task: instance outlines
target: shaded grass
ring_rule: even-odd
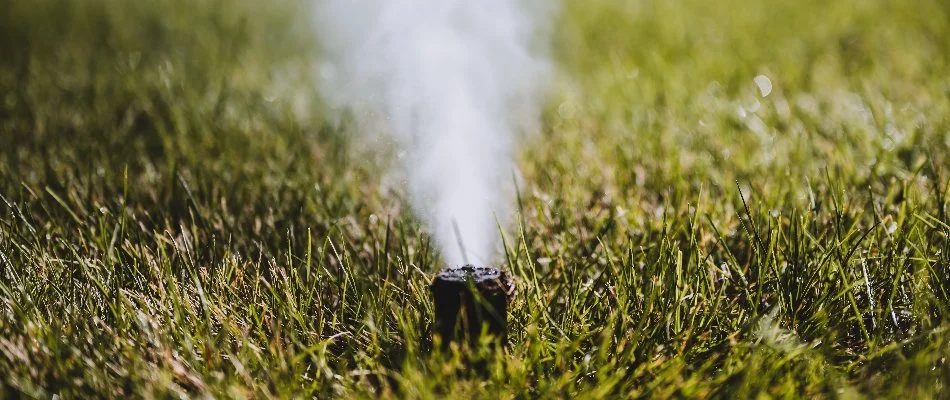
[[[347,122],[326,119],[309,77],[315,56],[303,4],[165,0],[146,3],[106,0],[81,2],[13,1],[0,26],[0,314],[0,368],[4,389],[34,396],[201,396],[582,397],[778,397],[947,396],[947,314],[950,297],[950,229],[946,148],[950,145],[950,9],[938,1],[845,3],[747,4],[738,1],[568,2],[558,23],[554,51],[562,69],[540,131],[526,137],[520,162],[527,186],[521,188],[519,225],[506,236],[508,252],[502,262],[519,280],[520,294],[511,311],[511,345],[504,355],[489,356],[490,375],[472,376],[458,355],[424,352],[432,311],[426,284],[441,264],[427,236],[407,211],[396,178],[385,172],[385,157],[369,162]],[[752,82],[760,74],[774,84],[767,97]]]

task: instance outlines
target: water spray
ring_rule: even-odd
[[[540,116],[542,97],[550,70],[545,38],[557,1],[546,0],[316,0],[315,23],[322,47],[321,63],[316,67],[322,92],[331,110],[352,111],[360,134],[372,137],[363,143],[391,143],[396,147],[412,207],[434,239],[447,266],[466,266],[442,270],[432,283],[438,329],[446,340],[476,339],[483,323],[497,337],[505,337],[507,303],[514,289],[506,273],[495,269],[468,265],[470,261],[485,263],[501,255],[500,225],[504,229],[513,213],[514,190],[508,179],[516,168],[514,160],[518,135],[536,128]]]

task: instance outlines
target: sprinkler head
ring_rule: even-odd
[[[503,271],[494,268],[467,265],[457,268],[446,268],[436,275],[430,287],[432,291],[435,309],[435,324],[436,332],[441,335],[443,348],[447,348],[452,341],[473,345],[478,343],[483,332],[489,334],[504,345],[507,340],[507,312],[508,304],[515,292],[515,286],[509,275]]]

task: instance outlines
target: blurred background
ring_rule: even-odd
[[[553,39],[558,72],[545,118],[544,131],[524,148],[525,170],[538,175],[568,164],[590,169],[608,185],[663,187],[690,178],[729,185],[737,178],[767,186],[774,177],[786,177],[776,190],[789,189],[824,168],[857,178],[914,167],[923,156],[948,145],[948,5],[938,0],[892,1],[808,1],[791,4],[766,1],[594,1],[564,1]],[[270,2],[161,0],[146,3],[116,0],[96,0],[80,2],[8,0],[0,27],[0,126],[4,176],[39,182],[43,170],[71,169],[171,173],[170,168],[218,175],[240,187],[240,175],[282,173],[281,169],[324,170],[331,165],[350,170],[346,124],[326,124],[312,78],[317,52],[308,2],[284,0]],[[617,175],[616,165],[637,167]]]

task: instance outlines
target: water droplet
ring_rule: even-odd
[[[740,106],[741,107],[738,107],[736,112],[738,117],[741,119],[742,119],[746,118],[747,114],[748,114],[745,108]]]
[[[772,82],[767,76],[763,75],[757,75],[753,80],[755,84],[758,88],[762,97],[767,97],[771,92],[773,88]]]
[[[570,102],[566,101],[559,105],[558,109],[558,113],[562,118],[567,119],[573,119],[576,114],[576,108],[574,104]]]

